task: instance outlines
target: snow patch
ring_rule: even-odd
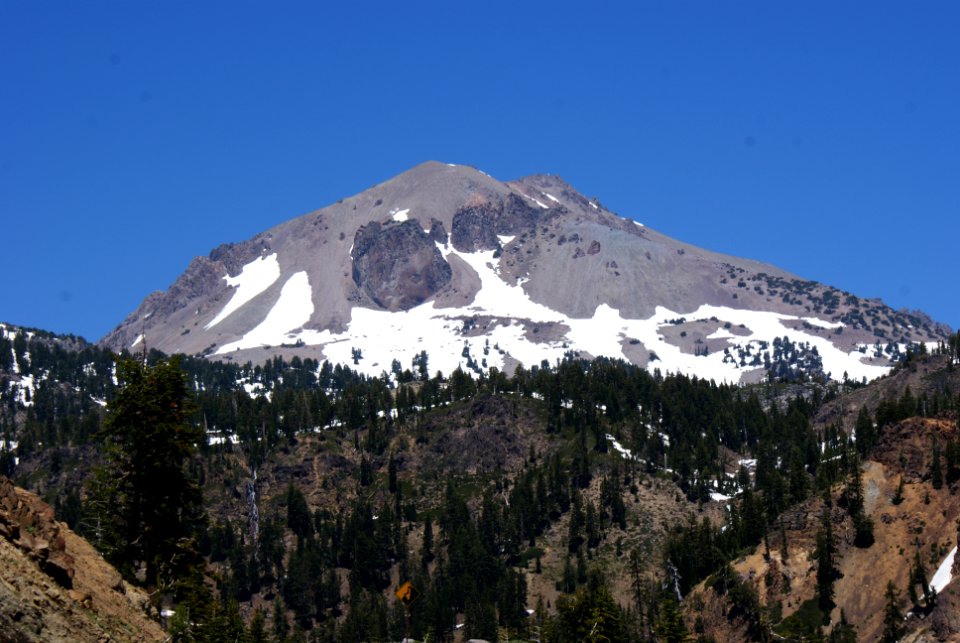
[[[276,252],[266,257],[260,257],[244,266],[239,275],[233,277],[227,276],[223,277],[228,286],[237,288],[232,298],[216,317],[203,328],[208,330],[219,323],[228,316],[271,286],[280,276],[280,270]]]
[[[719,328],[718,330],[711,334],[705,337],[709,340],[712,339],[736,339],[738,337],[725,328]]]
[[[554,202],[559,204],[560,202],[557,198],[552,195],[548,193],[541,193],[550,200]]]
[[[31,375],[23,374],[20,377],[15,398],[16,402],[25,407],[29,407],[33,405],[33,400],[35,396],[36,388],[35,378]]]
[[[947,556],[938,568],[930,582],[930,586],[935,589],[938,594],[942,592],[952,579],[952,574],[951,572],[957,552],[957,547],[954,547]]]
[[[307,273],[301,272],[288,279],[274,308],[259,325],[237,341],[221,347],[218,353],[297,342],[320,347],[326,360],[347,364],[359,372],[376,377],[389,369],[394,358],[405,368],[411,367],[414,356],[426,349],[431,374],[439,370],[447,375],[459,367],[466,369],[469,365],[482,372],[493,366],[502,370],[511,358],[528,366],[561,360],[568,351],[625,359],[623,347],[627,339],[636,340],[660,358],[647,364],[649,369],[668,367],[670,371],[720,382],[737,383],[744,374],[763,367],[739,366],[718,350],[704,355],[690,354],[666,341],[665,332],[676,318],[701,319],[716,318],[723,326],[742,325],[746,334],[736,336],[721,326],[709,339],[726,339],[755,350],[781,336],[817,348],[825,370],[835,376],[846,371],[851,379],[872,379],[887,373],[890,368],[862,362],[868,357],[856,350],[847,353],[835,347],[829,340],[791,327],[803,320],[827,329],[835,326],[830,322],[778,313],[705,305],[693,311],[677,312],[661,306],[647,319],[626,319],[617,308],[601,303],[589,318],[571,318],[531,299],[521,278],[510,283],[500,276],[500,258],[492,251],[466,253],[439,242],[436,246],[446,260],[455,254],[478,276],[482,286],[471,303],[456,307],[441,307],[431,300],[406,311],[392,312],[354,306],[344,333],[303,329],[314,311]],[[465,335],[467,319],[485,318],[484,336],[472,337]],[[548,334],[536,331],[544,324],[553,326],[549,340],[538,339]],[[505,246],[515,237],[502,234],[499,239]],[[357,360],[353,349],[361,351]]]
[[[225,444],[229,442],[230,444],[235,445],[239,444],[239,438],[236,434],[224,435],[214,431],[208,431],[207,434],[208,444],[212,446]]]
[[[841,322],[831,322],[813,317],[806,317],[801,319],[812,326],[824,329],[834,330],[845,325]]]
[[[624,457],[628,459],[632,459],[633,455],[631,451],[625,448],[620,442],[616,440],[612,434],[606,434],[607,441],[610,441],[612,448],[619,453]]]
[[[292,340],[291,332],[305,325],[313,313],[312,291],[306,271],[299,271],[289,278],[282,288],[279,298],[262,322],[239,340],[221,347],[216,354],[223,354],[239,349],[278,345]]]
[[[16,338],[16,331],[12,330],[4,324],[0,324],[0,331],[2,331],[2,334],[5,339],[12,341]]]
[[[410,210],[408,207],[407,209],[397,210],[391,211],[392,219],[397,222],[404,222],[408,220],[408,215]]]
[[[540,207],[544,209],[549,209],[549,206],[545,204],[537,199],[528,195],[523,195],[525,196],[529,199],[534,202]]]
[[[132,343],[130,347],[132,348],[136,347],[139,343],[143,341],[144,337],[143,333],[138,335]]]

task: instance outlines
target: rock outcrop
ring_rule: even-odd
[[[389,224],[384,225],[374,222],[360,228],[356,233],[352,252],[354,281],[377,305],[390,311],[407,310],[422,303],[434,295],[450,281],[452,274],[451,266],[446,262],[433,241],[415,220]]]
[[[36,502],[29,502],[29,498],[23,499],[18,495],[14,486],[7,478],[1,478],[0,483],[0,536],[14,544],[32,560],[36,562],[41,570],[52,578],[61,586],[68,589],[72,588],[75,571],[75,560],[66,550],[66,544],[59,525],[55,520],[53,509],[44,503]]]
[[[538,209],[529,205],[516,195],[512,194],[504,200],[496,200],[469,204],[458,210],[453,217],[451,240],[457,250],[470,253],[480,251],[496,249],[500,247],[498,235],[516,235],[533,228],[543,215]]]
[[[102,559],[91,545],[55,520],[53,509],[33,494],[15,487],[9,479],[0,476],[0,641],[156,641],[165,639],[164,630],[147,616],[148,598],[144,592],[127,584],[116,570]]]

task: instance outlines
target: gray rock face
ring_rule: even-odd
[[[374,222],[360,228],[356,233],[352,252],[353,266],[352,274],[354,282],[379,306],[390,311],[407,310],[422,303],[437,293],[451,280],[452,272],[450,265],[445,261],[433,241],[415,221],[409,220],[401,223],[389,223],[385,225]]]
[[[183,275],[173,284],[164,297],[159,303],[154,314],[168,315],[188,305],[192,301],[215,288],[221,283],[222,267],[219,263],[206,257],[197,257],[191,263]]]
[[[448,236],[445,228],[443,222],[434,218],[431,221],[431,227],[429,233],[430,239],[436,243],[446,244],[448,240]]]
[[[451,241],[454,247],[459,251],[469,253],[486,250],[492,250],[499,247],[499,241],[497,237],[497,219],[503,208],[491,203],[486,203],[476,206],[468,206],[459,210],[454,214]]]
[[[529,205],[520,197],[511,193],[505,200],[497,200],[468,205],[460,209],[454,214],[451,241],[457,250],[470,253],[478,251],[493,250],[501,247],[497,235],[515,235],[533,228],[544,215],[536,208]]]
[[[242,243],[232,243],[222,244],[209,253],[209,261],[220,265],[230,274],[240,273],[244,265],[264,254],[268,254],[271,248],[268,240],[259,235],[252,240]]]

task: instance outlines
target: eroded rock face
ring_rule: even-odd
[[[457,251],[468,253],[498,249],[500,245],[497,235],[516,235],[535,226],[541,216],[537,209],[528,205],[520,197],[511,194],[505,201],[492,201],[463,207],[454,214],[452,227],[451,240]]]
[[[229,275],[237,275],[247,263],[271,252],[271,248],[268,240],[259,235],[249,241],[241,243],[232,243],[222,244],[210,252],[209,257],[210,261],[223,266]]]
[[[357,231],[351,256],[353,261],[353,280],[376,304],[390,311],[407,310],[422,303],[434,295],[451,280],[452,270],[437,248],[433,240],[427,235],[415,220],[398,223],[389,223],[384,225],[374,222],[362,227]]]
[[[432,219],[429,234],[430,239],[437,243],[446,244],[448,241],[448,235],[442,222],[435,218]]]
[[[484,203],[476,206],[468,206],[460,209],[454,214],[452,227],[451,240],[454,247],[460,252],[471,253],[478,251],[494,250],[500,246],[496,231],[496,222],[501,210],[500,204],[490,203]]]
[[[60,534],[60,528],[54,517],[53,509],[45,503],[30,503],[16,493],[16,489],[9,479],[0,476],[0,536],[12,542],[38,564],[42,571],[48,575],[64,588],[71,588],[74,574],[74,559],[66,550],[64,537]]]
[[[159,641],[168,639],[159,625],[147,616],[150,598],[144,591],[125,583],[119,573],[88,543],[55,520],[53,509],[34,494],[17,488],[6,478],[0,475],[0,641]]]

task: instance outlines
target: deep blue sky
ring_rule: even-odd
[[[151,291],[167,288],[195,256],[365,189],[427,159],[473,165],[504,181],[537,172],[559,174],[585,194],[666,234],[713,250],[763,260],[786,270],[900,307],[923,310],[954,328],[959,326],[960,227],[960,4],[953,2],[781,2],[463,3],[181,2],[177,1],[51,2],[8,0],[0,4],[0,213],[4,283],[0,320],[98,339],[116,325]]]

